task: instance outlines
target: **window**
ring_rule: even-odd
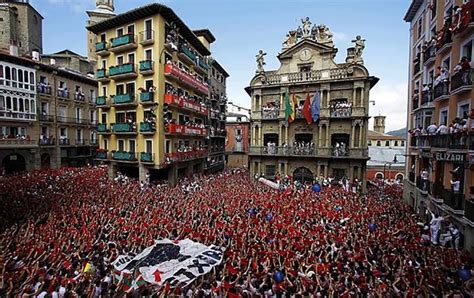
[[[439,119],[439,123],[441,124],[448,125],[448,108],[447,107],[440,110]]]
[[[376,146],[381,146],[381,141],[379,140],[377,140]]]
[[[132,25],[127,26],[127,31],[129,35],[134,35],[135,33],[135,27],[132,23]]]
[[[135,55],[134,53],[130,53],[129,55],[128,53],[128,63],[132,64],[135,63]]]
[[[76,108],[75,113],[76,117],[76,121],[79,122],[81,118],[82,114],[82,112],[81,108]]]
[[[122,37],[124,34],[123,28],[119,28],[121,29],[117,29],[117,37]]]
[[[107,67],[107,62],[104,58],[102,61],[102,69],[106,69]]]
[[[81,129],[77,129],[76,132],[76,141],[82,141],[83,137],[82,136],[82,131]]]
[[[276,170],[276,166],[274,165],[265,165],[265,176],[274,178],[273,177],[275,174]]]
[[[405,141],[402,140],[401,142],[401,146],[404,147],[405,145]]]
[[[461,52],[461,57],[467,57],[469,61],[472,61],[473,41],[474,40],[471,40],[466,43],[467,44],[462,45]]]
[[[148,153],[152,153],[152,140],[146,140],[145,143],[145,152]]]
[[[126,88],[126,92],[129,94],[134,94],[135,92],[135,83],[133,82],[129,83],[127,83]]]
[[[107,88],[108,87],[104,86],[102,88],[102,96],[107,96]]]
[[[165,140],[165,153],[170,153],[171,151],[171,140]]]
[[[118,140],[118,144],[117,142],[118,146],[117,144],[118,151],[125,151],[125,144],[124,140]]]
[[[117,59],[117,65],[123,65],[124,63],[124,57],[122,56],[118,56]]]
[[[368,140],[368,146],[372,146],[372,144],[371,140]]]
[[[5,97],[0,95],[0,111],[4,111],[6,107],[5,104]]]
[[[389,147],[390,145],[390,141],[386,141],[385,144],[386,147]]]
[[[395,140],[394,142],[394,146],[397,147],[398,145],[398,140]]]
[[[116,94],[119,95],[124,94],[125,91],[124,86],[123,84],[119,84],[121,85],[116,85]]]
[[[116,112],[115,118],[115,122],[118,123],[123,123],[127,122],[125,120],[126,116],[125,118],[125,113],[123,112],[118,112],[117,114]]]
[[[468,119],[470,114],[470,100],[466,101],[465,101],[458,103],[457,112],[457,117],[465,119]]]
[[[418,19],[417,26],[417,39],[419,39],[420,38],[422,33],[422,28],[423,18],[422,16]]]
[[[107,123],[107,113],[102,113],[101,116],[101,123]]]
[[[136,143],[135,140],[129,140],[129,152],[135,152],[135,147]]]
[[[443,60],[442,65],[442,66],[446,67],[446,68],[449,72],[450,68],[450,58],[449,56]]]
[[[152,51],[153,50],[149,49],[145,51],[145,60],[151,61],[152,59]]]
[[[105,42],[106,40],[106,33],[101,33],[100,36],[100,40],[101,42]]]
[[[108,141],[109,140],[105,139],[103,141],[104,146],[103,149],[108,150]]]
[[[152,33],[152,20],[150,19],[146,20],[145,21],[145,36],[145,40],[149,40],[153,38]]]
[[[145,83],[145,90],[148,92],[150,89],[151,88],[153,87],[153,80],[146,80]]]
[[[68,133],[67,129],[68,128],[62,128],[64,127],[60,128],[60,138],[67,138],[67,134],[68,136],[67,131]]]

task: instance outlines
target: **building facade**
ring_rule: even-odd
[[[266,53],[261,50],[257,56],[257,72],[246,90],[251,98],[251,119],[250,170],[252,175],[259,174],[271,179],[277,173],[287,174],[298,180],[311,181],[319,175],[332,176],[339,178],[345,177],[362,180],[365,188],[366,164],[368,159],[367,140],[369,92],[379,79],[371,76],[363,64],[362,53],[366,42],[359,36],[354,40],[355,46],[348,49],[345,63],[336,63],[334,60],[337,50],[334,45],[331,31],[325,25],[311,26],[311,21],[307,18],[302,20],[303,26],[289,32],[278,57],[281,64],[279,70],[265,71],[263,58]],[[308,124],[301,111],[307,96],[318,102],[319,116],[316,122]],[[295,120],[290,124],[285,118],[285,96],[296,102]],[[317,100],[314,95],[317,91],[320,96]]]
[[[208,171],[215,171],[224,169],[226,157],[225,143],[226,135],[226,107],[227,103],[226,86],[226,81],[229,75],[225,70],[218,62],[217,60],[212,59],[210,62],[210,71],[209,75],[210,85],[209,121],[209,156],[207,162],[207,167]]]
[[[166,179],[172,184],[176,184],[179,176],[188,176],[194,173],[203,171],[207,166],[209,138],[208,120],[209,110],[209,86],[208,82],[210,42],[205,36],[198,37],[170,8],[159,4],[151,4],[133,10],[88,27],[99,38],[95,48],[98,63],[97,78],[99,82],[99,96],[97,100],[100,111],[98,131],[100,135],[100,147],[97,158],[108,163],[111,176],[120,171],[144,180],[149,173],[151,179]]]
[[[41,54],[43,49],[42,42],[42,24],[43,18],[27,0],[0,0],[0,22],[1,26],[0,37],[0,48],[10,51],[10,47],[14,47],[15,55],[30,55],[35,51]]]
[[[86,27],[88,27],[114,17],[116,15],[115,13],[114,0],[96,0],[96,8],[93,10],[87,11],[88,18]],[[92,31],[87,30],[87,57],[95,66],[97,62],[96,48],[97,41],[97,35],[92,32]]]
[[[227,133],[226,136],[225,147],[227,158],[227,167],[235,167],[248,168],[249,160],[248,155],[249,151],[250,133],[250,121],[248,116],[241,114],[229,113],[226,122],[226,129]]]
[[[458,225],[464,236],[464,248],[474,252],[474,204],[471,200],[474,193],[474,174],[472,166],[473,160],[472,112],[474,94],[472,88],[472,58],[474,39],[474,1],[466,0],[413,0],[404,19],[410,23],[410,46],[409,77],[408,126],[410,130],[408,148],[408,157],[406,169],[405,198],[411,205],[423,215],[427,209],[443,215],[451,214],[451,221]]]
[[[374,116],[374,129],[368,131],[368,149],[370,159],[367,163],[367,180],[378,179],[396,180],[402,182],[405,177],[405,160],[406,150],[405,137],[389,135],[385,133],[385,116]]]
[[[61,166],[79,166],[91,162],[93,150],[97,144],[96,129],[95,97],[97,90],[97,82],[90,77],[36,61],[2,52],[0,58],[0,153],[1,167],[6,173],[41,168],[55,168]]]

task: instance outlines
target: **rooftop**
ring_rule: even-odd
[[[368,152],[370,159],[367,163],[367,166],[383,166],[389,162],[393,163],[395,155],[398,163],[392,164],[392,167],[396,166],[403,167],[405,163],[405,148],[384,147],[370,146]]]
[[[404,20],[404,21],[409,22],[411,22],[419,9],[423,3],[424,0],[412,0],[412,2],[408,10],[405,15]]]
[[[209,50],[204,46],[195,34],[174,12],[172,9],[162,4],[153,3],[126,12],[106,20],[87,27],[88,30],[96,34],[103,32],[109,29],[115,28],[134,21],[146,18],[153,15],[159,14],[168,22],[176,24],[179,30],[179,34],[185,39],[201,54],[206,56],[210,54]]]
[[[406,137],[396,136],[391,135],[383,133],[380,133],[372,130],[368,130],[368,139],[371,140],[406,140]]]

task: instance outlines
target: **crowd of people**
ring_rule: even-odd
[[[331,117],[351,117],[352,113],[352,104],[351,102],[343,101],[336,101],[330,104]]]
[[[347,156],[349,153],[349,151],[345,142],[336,142],[333,147],[332,149],[333,151],[333,155],[337,157],[342,156]]]
[[[206,245],[217,245],[225,248],[223,263],[186,286],[172,287],[165,282],[162,286],[141,283],[139,288],[128,293],[135,297],[155,294],[161,297],[399,297],[454,297],[458,295],[472,295],[466,277],[470,277],[471,259],[456,247],[462,247],[462,241],[456,240],[455,227],[448,224],[448,219],[433,214],[431,221],[424,222],[401,200],[402,188],[396,184],[384,187],[385,196],[381,196],[376,186],[370,186],[366,195],[336,185],[317,191],[289,187],[284,191],[274,190],[250,178],[247,170],[229,169],[213,175],[182,179],[177,187],[144,185],[132,179],[108,179],[106,167],[91,167],[33,171],[0,178],[1,203],[0,214],[0,297],[125,297],[125,285],[114,278],[112,262],[121,254],[136,255],[159,239],[183,240],[187,238]],[[440,247],[425,239],[440,236],[447,247]],[[446,235],[443,226],[454,232]]]

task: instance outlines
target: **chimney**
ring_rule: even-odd
[[[374,131],[380,133],[384,134],[385,132],[385,116],[381,116],[379,115],[374,117]]]

